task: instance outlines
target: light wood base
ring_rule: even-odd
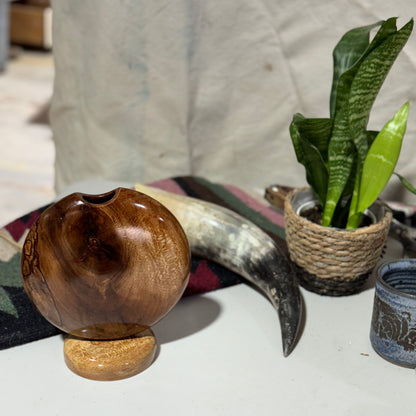
[[[90,340],[67,336],[64,345],[64,355],[67,366],[75,373],[81,376],[89,379],[105,381],[118,380],[130,377],[143,371],[149,367],[152,363],[155,355],[157,345],[155,336],[150,328],[133,337],[119,340],[104,341]]]

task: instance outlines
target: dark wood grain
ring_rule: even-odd
[[[44,212],[29,232],[24,245],[22,259],[22,275],[25,290],[42,315],[58,328],[75,336],[91,339],[116,339],[132,335],[151,326],[164,316],[178,301],[186,286],[190,268],[190,253],[187,239],[182,228],[174,216],[162,205],[150,197],[133,190],[119,188],[111,192],[98,196],[75,193],[57,202]]]

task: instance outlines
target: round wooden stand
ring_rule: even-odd
[[[78,338],[71,336],[66,337],[64,345],[64,355],[67,366],[75,373],[83,377],[94,380],[106,381],[119,380],[133,376],[145,370],[152,364],[155,354],[157,345],[155,336],[151,329],[148,329],[135,336],[118,340],[91,340]]]

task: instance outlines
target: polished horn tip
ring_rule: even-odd
[[[294,348],[296,344],[296,340],[287,340],[287,339],[282,341],[283,347],[283,353],[284,357],[288,357],[290,355]]]
[[[294,299],[295,305],[289,306],[290,304],[286,304],[286,308],[282,307],[283,306],[281,303],[279,310],[279,315],[281,328],[282,340],[283,353],[285,357],[289,356],[294,349],[299,339],[302,325],[303,315],[303,306],[301,297],[298,291],[298,297]]]

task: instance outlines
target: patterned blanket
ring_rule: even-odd
[[[40,215],[48,206],[44,206],[8,224],[0,230],[0,350],[61,333],[60,331],[45,320],[36,310],[28,298],[22,286],[20,270],[21,250],[28,231]],[[267,203],[262,204],[248,195],[238,188],[231,186],[215,184],[201,178],[191,177],[180,177],[156,182],[149,185],[165,190],[198,198],[221,205],[237,212],[255,223],[271,236],[276,242],[283,252],[288,253],[284,238],[284,224],[282,215],[268,207]],[[193,256],[189,283],[183,296],[194,295],[241,283],[242,279],[236,274],[217,264],[207,260]]]

